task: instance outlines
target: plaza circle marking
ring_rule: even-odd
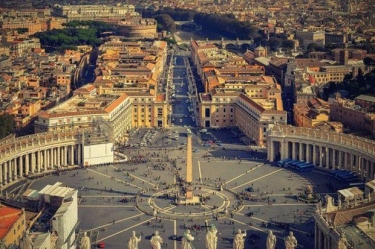
[[[163,202],[163,199],[158,199],[158,197],[168,194],[176,194],[177,190],[174,188],[170,189],[166,189],[158,191],[150,196],[147,200],[148,208],[157,211],[156,215],[151,212],[144,209],[138,207],[139,210],[144,213],[150,215],[154,215],[161,218],[165,218],[169,219],[174,220],[181,218],[185,218],[187,216],[195,218],[202,218],[207,219],[207,216],[221,214],[226,217],[225,209],[229,209],[231,202],[231,197],[236,204],[236,210],[242,209],[240,199],[236,195],[236,193],[227,190],[217,191],[215,186],[200,185],[196,185],[199,189],[201,196],[203,197],[208,195],[214,193],[214,196],[221,198],[221,203],[216,199],[215,208],[211,210],[199,211],[190,213],[190,211],[184,212],[179,211],[177,212],[172,210],[179,207],[187,205],[189,206],[192,204],[180,204],[178,205],[174,204],[166,205],[165,207],[161,207],[155,202]],[[206,204],[208,203],[199,203],[194,206],[205,208],[206,209],[212,207]],[[146,191],[141,194],[145,194],[150,191]],[[170,199],[164,201],[170,203]]]

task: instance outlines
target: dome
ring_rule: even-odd
[[[259,47],[255,48],[255,51],[265,51],[265,48],[261,46],[257,46]]]

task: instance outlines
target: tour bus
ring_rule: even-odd
[[[309,171],[314,169],[315,166],[311,163],[306,163],[298,165],[298,167],[296,167],[297,170],[303,172]]]
[[[278,162],[278,166],[280,167],[284,167],[284,165],[287,161],[288,162],[294,161],[292,159],[288,158],[287,159],[283,159]]]

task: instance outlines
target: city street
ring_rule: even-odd
[[[265,149],[247,145],[242,142],[242,133],[237,129],[201,129],[197,128],[194,105],[196,86],[192,86],[191,71],[186,67],[187,57],[177,54],[171,57],[171,72],[167,79],[172,85],[167,85],[169,100],[172,104],[171,125],[170,129],[142,128],[134,130],[126,143],[119,145],[117,149],[127,156],[127,163],[93,167],[62,172],[56,175],[38,179],[31,183],[30,188],[40,190],[47,184],[60,183],[79,190],[79,221],[78,232],[85,231],[96,235],[92,242],[96,247],[99,242],[107,248],[124,248],[133,230],[142,238],[138,248],[149,248],[149,240],[155,231],[159,231],[164,241],[163,248],[180,249],[181,237],[188,228],[196,239],[192,243],[195,248],[205,248],[205,235],[210,224],[214,224],[218,231],[218,248],[231,248],[236,230],[240,229],[244,232],[245,248],[265,248],[266,235],[270,229],[277,237],[277,248],[284,248],[283,238],[292,230],[299,242],[299,248],[311,248],[314,238],[314,223],[312,217],[316,205],[297,202],[296,196],[301,193],[310,185],[319,193],[328,193],[327,185],[335,180],[320,172],[298,173],[266,163]],[[193,157],[193,194],[199,201],[198,205],[180,203],[182,192],[181,184],[186,178],[186,146],[188,128],[192,133]],[[330,193],[334,198],[336,193]]]

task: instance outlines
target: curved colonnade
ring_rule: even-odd
[[[295,160],[305,161],[313,164],[321,168],[328,169],[335,169],[348,170],[359,176],[364,180],[370,180],[374,179],[375,169],[375,141],[350,135],[307,128],[284,125],[276,125],[268,130],[267,141],[267,153],[268,160],[272,162],[276,160],[285,159],[289,158]]]
[[[295,127],[284,125],[275,125],[268,132],[267,145],[268,159],[271,163],[276,160],[289,158],[313,163],[315,165],[327,169],[342,169],[349,170],[356,174],[365,180],[370,180],[374,179],[375,169],[375,141],[349,135],[316,130],[307,128]],[[83,144],[82,133],[70,131],[59,133],[40,133],[1,141],[0,150],[0,186],[9,184],[21,178],[31,175],[35,175],[50,171],[54,171],[61,167],[79,165],[83,165]]]
[[[0,141],[0,186],[10,184],[20,178],[41,174],[50,171],[54,171],[62,167],[77,165],[82,165],[83,157],[82,150],[82,134],[77,132],[70,131],[57,133],[52,132],[41,133],[20,137]]]

